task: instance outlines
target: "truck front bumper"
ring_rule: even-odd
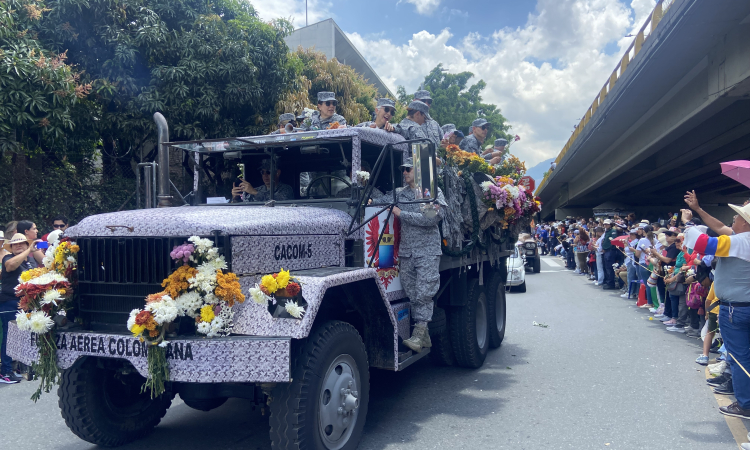
[[[223,338],[179,338],[168,342],[165,349],[170,371],[170,381],[210,383],[239,382],[290,382],[290,338],[272,337],[231,336]],[[147,346],[131,335],[110,334],[61,329],[56,332],[58,365],[62,369],[70,368],[80,357],[116,358],[128,360],[142,376],[147,377]],[[39,359],[35,334],[19,330],[13,320],[8,326],[7,355],[28,365]]]

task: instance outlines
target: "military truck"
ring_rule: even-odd
[[[66,425],[83,440],[112,448],[142,437],[161,421],[176,394],[189,406],[204,412],[218,407],[231,397],[249,399],[270,413],[270,438],[274,449],[352,449],[359,444],[369,405],[370,369],[402,371],[428,355],[438,362],[473,369],[482,366],[489,349],[499,347],[505,334],[505,300],[506,260],[516,239],[505,230],[505,237],[456,256],[441,257],[440,286],[430,330],[433,346],[416,354],[401,344],[410,334],[410,305],[398,279],[398,225],[386,205],[368,206],[374,187],[389,193],[401,185],[400,163],[405,154],[416,158],[426,195],[420,202],[434,202],[439,181],[434,147],[426,142],[406,141],[396,134],[368,128],[351,128],[262,136],[169,143],[167,123],[158,112],[155,116],[159,132],[157,162],[142,165],[146,208],[91,216],[65,231],[79,244],[77,300],[69,314],[70,324],[57,330],[58,363],[63,373],[57,396]],[[212,239],[247,292],[263,275],[287,268],[301,283],[306,312],[301,320],[280,315],[250,300],[235,306],[233,334],[224,338],[197,337],[193,324],[181,322],[165,349],[171,377],[164,394],[154,399],[140,390],[148,373],[145,345],[128,333],[125,324],[131,309],[142,307],[146,296],[161,290],[160,282],[176,268],[169,251],[193,235]],[[239,169],[256,186],[263,185],[255,169],[268,157],[281,172],[278,181],[271,177],[270,193],[278,182],[291,186],[295,199],[227,203]],[[8,352],[15,358],[29,364],[38,356],[33,335],[19,330],[10,322]],[[194,188],[186,195],[179,193],[170,179],[169,149],[184,151],[183,164]],[[363,160],[373,166],[369,183],[357,178]]]

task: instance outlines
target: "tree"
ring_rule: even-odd
[[[466,134],[470,133],[471,124],[476,118],[481,117],[487,120],[492,126],[485,142],[490,143],[499,138],[505,138],[510,142],[514,136],[508,134],[510,128],[500,110],[496,105],[483,103],[481,93],[487,85],[482,79],[475,84],[468,87],[468,82],[475,75],[470,72],[463,72],[456,74],[447,73],[439,63],[425,78],[423,85],[423,89],[430,91],[433,100],[430,110],[430,116],[440,124],[453,123],[460,130]],[[403,86],[399,86],[397,90],[397,96],[400,102],[406,105],[414,99],[413,94],[407,94]]]
[[[310,49],[299,49],[291,55],[290,65],[296,68],[297,76],[286,93],[277,104],[276,110],[278,114],[289,112],[299,113],[306,107],[315,109],[317,102],[317,93],[321,91],[329,91],[334,92],[339,103],[337,113],[343,115],[349,124],[355,124],[370,120],[376,104],[375,100],[379,95],[374,85],[367,83],[362,76],[351,67],[340,63],[334,58],[328,61],[323,53]]]

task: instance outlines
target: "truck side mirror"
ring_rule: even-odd
[[[415,182],[424,199],[437,200],[437,172],[436,151],[432,143],[411,143],[412,156],[415,169]]]

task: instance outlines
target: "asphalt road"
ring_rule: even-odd
[[[527,274],[528,292],[508,294],[507,333],[502,347],[491,352],[481,370],[439,367],[424,359],[402,373],[373,372],[370,408],[361,449],[675,449],[725,450],[738,448],[729,426],[718,410],[717,400],[704,382],[704,369],[693,362],[699,351],[699,341],[664,331],[659,321],[648,321],[648,314],[611,291],[602,291],[573,273],[563,270],[555,258],[544,258],[541,274]],[[270,449],[267,420],[245,400],[232,400],[212,412],[195,411],[176,399],[163,421],[148,438],[121,448],[142,450],[159,449]],[[0,388],[0,449],[93,449],[73,435],[60,417],[55,393],[46,395],[36,404],[28,400],[36,385],[25,382]],[[745,433],[741,420],[734,419],[735,434],[738,427]],[[531,325],[534,321],[548,325],[548,329]]]

